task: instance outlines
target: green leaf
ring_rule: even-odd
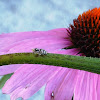
[[[4,86],[5,82],[13,75],[11,74],[6,74],[8,75],[5,75],[1,78],[0,83],[0,89]]]
[[[83,56],[75,56],[67,55],[57,54],[47,53],[47,55],[40,56],[33,53],[16,53],[12,54],[0,55],[0,66],[4,65],[15,64],[40,64],[49,65],[65,67],[70,68],[82,70],[95,73],[100,74],[100,58],[87,57]]]

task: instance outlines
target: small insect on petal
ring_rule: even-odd
[[[52,91],[51,96],[54,97],[54,93]]]
[[[36,49],[32,49],[33,53],[39,55],[47,55],[47,52],[43,49],[42,49],[34,48]]]
[[[54,92],[52,92],[51,95],[51,99],[54,99]]]

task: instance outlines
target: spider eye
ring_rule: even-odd
[[[38,51],[40,50],[36,48],[33,50]]]

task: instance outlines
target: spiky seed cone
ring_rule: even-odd
[[[90,57],[96,57],[100,58],[100,8],[95,8],[91,10],[87,10],[89,11],[83,13],[83,14],[78,16],[78,18],[73,20],[73,25],[70,25],[69,30],[66,31],[68,31],[72,42],[74,46],[75,46],[80,49],[80,53],[83,53],[85,56]]]

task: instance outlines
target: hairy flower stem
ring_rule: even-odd
[[[85,57],[81,56],[73,56],[69,55],[55,54],[48,53],[47,55],[41,56],[36,55],[32,53],[16,53],[12,54],[0,55],[0,66],[4,65],[15,64],[40,64],[49,65],[60,66],[70,68],[82,70],[91,72],[100,74],[100,59],[98,58]]]

